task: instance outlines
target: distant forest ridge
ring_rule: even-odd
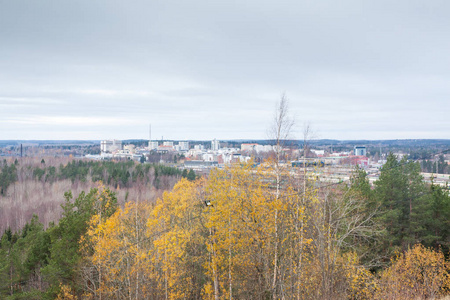
[[[11,146],[16,146],[22,144],[25,146],[36,145],[40,146],[45,145],[56,145],[54,146],[61,145],[92,145],[99,144],[101,140],[0,140],[0,147]]]
[[[445,145],[450,145],[450,139],[404,139],[382,140],[345,140],[323,139],[314,139],[307,142],[311,145],[321,146],[328,145],[346,145],[351,144],[366,145],[399,146],[422,146]],[[42,146],[43,145],[92,145],[99,144],[101,140],[0,140],[0,147],[10,146],[14,146],[22,144],[25,146],[34,145]],[[264,145],[269,144],[276,144],[276,141],[268,139],[230,139],[228,140],[220,140],[220,142],[235,144],[250,143],[256,143]],[[149,140],[147,139],[128,139],[126,140],[122,140],[124,144],[136,143],[140,144]],[[304,143],[302,139],[292,139],[286,141],[286,144],[300,145]],[[209,140],[184,140],[193,143],[200,143],[210,142]]]

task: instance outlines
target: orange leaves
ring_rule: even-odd
[[[352,252],[344,253],[339,259],[340,261],[340,265],[344,272],[344,276],[346,279],[348,285],[347,290],[347,294],[349,298],[354,299],[368,299],[372,297],[377,286],[375,276],[367,269],[363,266],[360,265],[358,257],[356,253]]]
[[[99,214],[92,217],[88,231],[84,239],[85,246],[84,250],[87,255],[84,269],[85,273],[86,286],[90,288],[91,295],[102,295],[108,298],[117,297],[118,293],[130,296],[135,296],[140,294],[142,289],[136,288],[146,280],[144,266],[146,265],[147,257],[145,247],[145,226],[148,213],[150,209],[149,205],[145,203],[127,203],[124,209],[119,209],[107,219],[103,220]],[[92,252],[91,256],[88,252]]]
[[[415,246],[404,254],[400,254],[397,258],[393,260],[393,264],[382,273],[377,294],[377,299],[394,298],[398,299],[429,298],[439,297],[450,290],[450,276],[449,271],[450,267],[450,263],[446,261],[443,253],[428,249],[419,244]]]
[[[60,284],[60,291],[57,296],[56,300],[73,300],[77,299],[77,297],[73,295],[73,293],[70,287],[69,286]]]
[[[358,202],[351,199],[339,199],[327,194],[319,198],[312,184],[306,191],[296,181],[281,177],[279,186],[273,184],[273,173],[247,165],[237,165],[223,170],[212,170],[208,178],[192,182],[182,179],[175,186],[172,192],[167,192],[154,204],[128,203],[107,219],[99,213],[92,218],[84,242],[87,259],[84,268],[87,288],[91,297],[149,299],[256,299],[277,298],[279,294],[288,299],[342,299],[395,298],[439,297],[450,288],[449,264],[440,253],[417,246],[399,258],[378,278],[360,265],[357,248],[341,237],[365,228],[365,219],[360,219]]]
[[[157,276],[158,286],[163,296],[167,295],[170,299],[177,299],[190,294],[200,295],[201,287],[193,286],[194,278],[202,275],[197,273],[203,261],[198,257],[194,257],[189,254],[200,252],[204,244],[201,234],[200,220],[204,204],[199,195],[202,183],[202,181],[192,182],[182,178],[175,186],[171,193],[166,192],[153,208],[150,216],[147,221],[147,236],[152,241],[152,246],[149,250],[148,254],[152,259],[150,268],[154,270],[159,269],[155,274]],[[204,272],[201,268],[199,272]]]
[[[275,178],[273,170],[266,168],[254,168],[251,164],[234,166],[220,170],[215,170],[211,172],[205,187],[206,196],[214,206],[205,208],[206,227],[210,229],[208,248],[211,259],[205,266],[211,285],[218,281],[221,296],[229,298],[231,294],[237,297],[264,297],[272,287],[272,278],[277,263],[279,267],[275,273],[283,272],[285,291],[291,287],[287,284],[295,280],[294,270],[300,264],[298,258],[305,244],[309,242],[308,238],[303,238],[301,224],[305,224],[304,208],[301,204],[299,197],[291,183],[287,180],[283,180],[280,190],[274,182]],[[278,250],[277,261],[274,261],[274,254]]]

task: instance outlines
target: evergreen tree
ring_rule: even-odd
[[[376,203],[374,203],[374,193],[372,189],[371,188],[367,174],[363,169],[357,168],[350,179],[350,186],[352,191],[357,193],[361,198],[365,200],[367,206],[372,207],[370,208],[375,208]]]
[[[438,185],[431,183],[427,197],[423,200],[427,201],[428,206],[427,209],[421,212],[425,220],[425,226],[423,226],[423,232],[422,243],[428,247],[434,247],[437,251],[440,247],[445,253],[448,253],[450,246],[450,195],[445,189]]]
[[[48,237],[43,229],[43,225],[39,222],[38,218],[35,214],[31,221],[24,226],[21,234],[16,233],[12,235],[5,232],[0,242],[0,298],[2,299],[9,295],[14,295],[14,299],[41,299],[44,279],[41,275],[40,270],[42,266],[46,265],[49,254],[49,244]],[[29,291],[25,292],[23,286],[29,286]]]
[[[63,216],[60,220],[58,225],[49,229],[49,234],[51,241],[51,256],[48,266],[42,271],[46,275],[51,287],[48,292],[48,297],[54,297],[59,290],[60,284],[70,285],[73,290],[80,292],[78,266],[82,258],[80,251],[80,239],[86,232],[89,225],[89,221],[93,215],[102,212],[104,218],[107,218],[113,214],[117,208],[117,200],[114,194],[108,189],[100,188],[92,189],[87,195],[83,192],[72,202],[73,197],[71,192],[65,193],[66,202],[63,206]]]
[[[17,172],[16,165],[12,163],[9,167],[7,163],[4,159],[0,172],[0,195],[5,195],[8,187],[17,180]]]
[[[186,178],[191,181],[194,181],[196,179],[196,175],[193,169],[190,169],[189,173],[188,173]]]
[[[12,243],[11,241],[12,235],[10,236],[6,231],[2,237],[0,241],[0,299],[11,293],[11,289],[12,285],[11,280],[11,270],[12,264],[11,259]],[[8,233],[11,233],[10,229]]]
[[[384,166],[382,167],[380,177],[375,183],[375,193],[381,212],[379,219],[386,229],[387,233],[384,247],[392,250],[398,247],[406,251],[412,244],[420,241],[421,230],[424,220],[421,214],[426,204],[424,200],[425,188],[420,171],[420,166],[416,163],[407,161],[405,156],[400,162],[393,153],[390,153]]]

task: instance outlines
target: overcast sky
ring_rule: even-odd
[[[265,139],[279,97],[285,92],[297,122],[293,136],[302,139],[303,123],[310,122],[318,138],[343,139],[373,139],[450,138],[450,1],[381,1],[335,1],[198,0],[186,1],[156,0],[137,1],[91,0],[54,1],[38,0],[0,0],[0,139],[111,139],[148,138],[151,123],[153,138],[178,139],[233,139],[246,138]]]

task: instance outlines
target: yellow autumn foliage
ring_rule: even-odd
[[[78,299],[74,296],[70,287],[66,285],[60,284],[60,291],[57,296],[56,300],[74,300]]]
[[[379,282],[379,286],[374,299],[434,299],[449,294],[450,288],[450,264],[445,258],[442,252],[426,248],[422,245],[418,244],[404,254],[400,254],[394,258],[390,267],[383,271]]]
[[[106,219],[100,213],[92,217],[89,228],[82,241],[86,259],[83,267],[86,299],[264,299],[272,298],[297,299],[403,299],[436,297],[444,295],[449,289],[448,263],[440,253],[417,246],[404,255],[400,255],[379,279],[360,263],[358,254],[344,238],[360,230],[359,224],[367,221],[362,214],[357,200],[340,198],[330,194],[320,196],[314,182],[308,181],[308,185],[291,175],[288,167],[277,175],[271,167],[254,167],[251,163],[212,170],[208,177],[191,182],[182,178],[171,192],[165,192],[157,202],[151,204],[144,201],[130,202]],[[60,297],[70,297],[69,291],[62,289]]]

